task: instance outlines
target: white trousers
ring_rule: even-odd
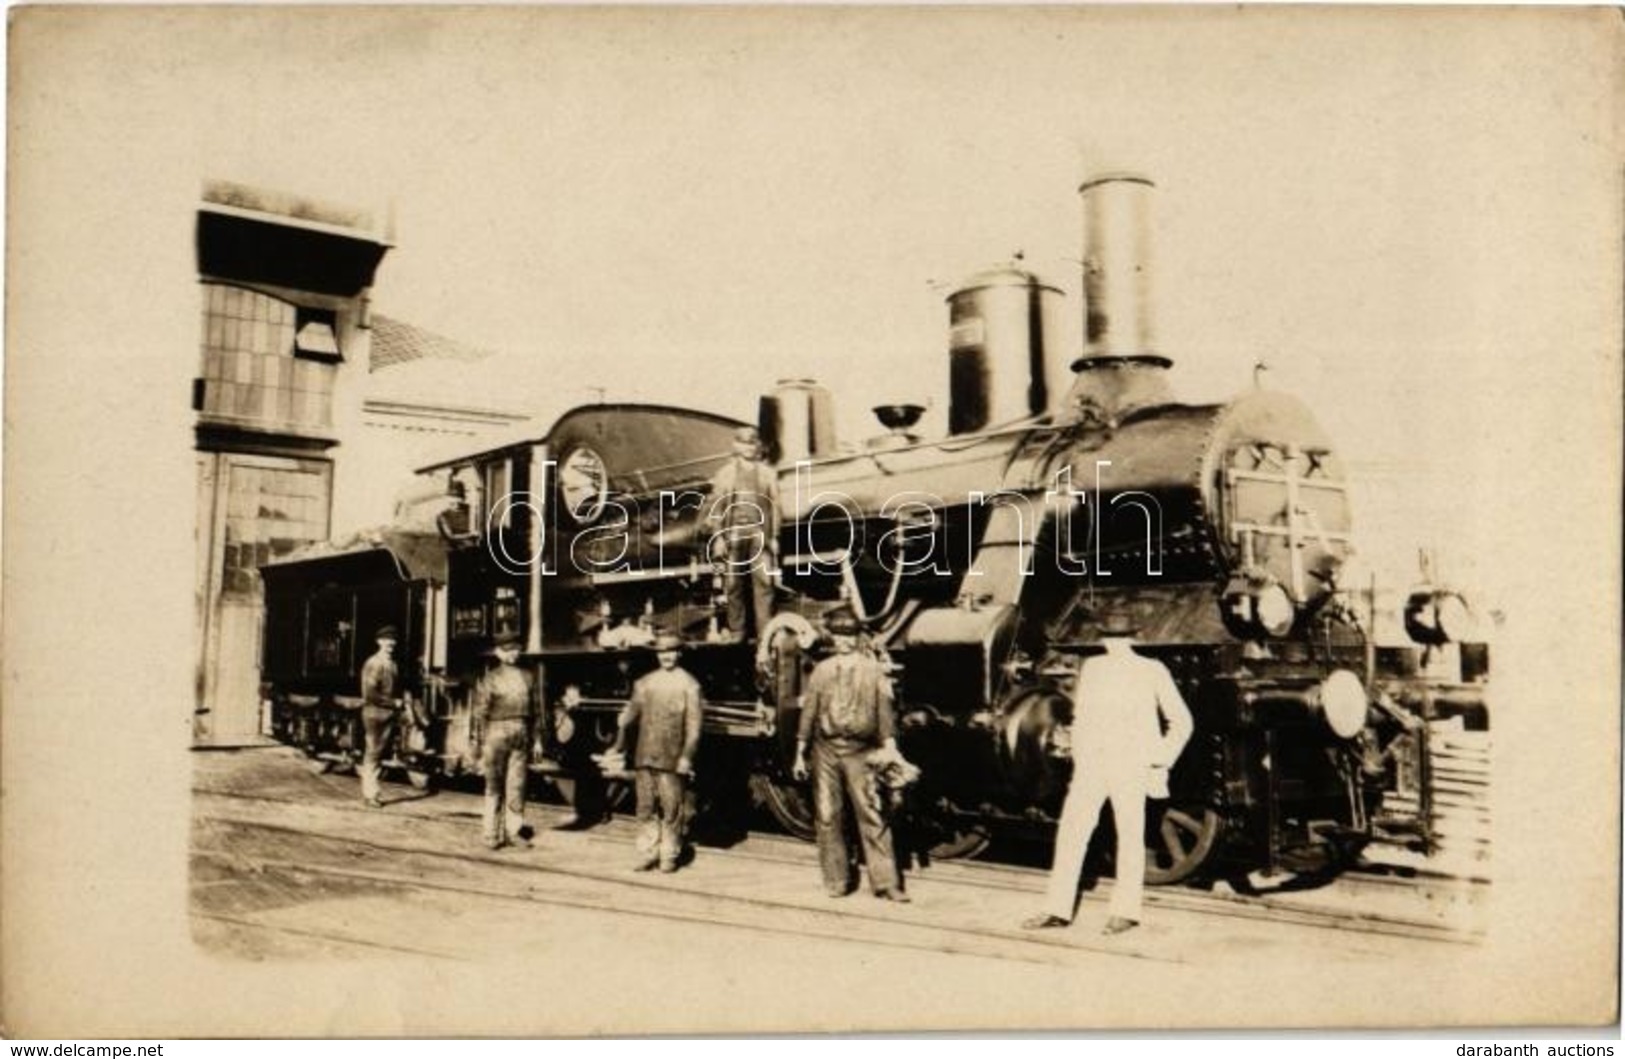
[[[1134,920],[1141,918],[1146,853],[1144,839],[1147,769],[1143,766],[1125,768],[1119,763],[1082,760],[1077,762],[1057,830],[1054,856],[1046,893],[1046,913],[1071,921],[1073,917],[1083,862],[1104,803],[1111,802],[1118,843],[1114,884],[1108,914]]]

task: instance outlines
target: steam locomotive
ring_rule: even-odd
[[[1373,595],[1345,582],[1352,549],[1350,487],[1338,454],[1305,405],[1288,395],[1257,387],[1224,404],[1180,404],[1169,391],[1170,360],[1153,350],[1149,294],[1149,179],[1116,173],[1083,184],[1085,347],[1074,359],[1055,340],[1062,293],[1016,263],[978,274],[948,296],[948,435],[919,437],[919,406],[877,408],[885,433],[854,445],[837,441],[832,393],[812,380],[786,380],[762,400],[757,425],[781,483],[774,617],[752,635],[725,628],[707,520],[708,484],[742,422],[687,408],[606,403],[571,410],[541,436],[422,468],[459,499],[431,525],[423,518],[265,565],[265,704],[269,731],[319,757],[359,754],[357,675],[378,626],[397,625],[407,694],[420,719],[397,760],[415,783],[478,769],[478,733],[467,699],[495,636],[520,635],[545,697],[546,717],[532,760],[536,770],[589,782],[634,680],[652,667],[651,629],[677,630],[706,696],[702,775],[733,782],[715,798],[755,797],[794,835],[812,836],[810,793],[789,776],[802,682],[821,646],[821,618],[838,606],[853,610],[896,678],[900,749],[922,769],[912,814],[935,857],[974,855],[1001,830],[1042,836],[1053,828],[1070,774],[1071,686],[1079,655],[1093,650],[1104,615],[1127,612],[1141,628],[1137,649],[1168,664],[1192,709],[1196,732],[1170,778],[1170,796],[1147,811],[1148,882],[1168,883],[1233,867],[1300,870],[1339,865],[1373,841],[1431,849],[1432,735],[1441,724],[1486,729],[1487,648],[1470,642],[1467,603],[1451,589],[1422,583],[1403,604],[1409,645],[1377,644]]]

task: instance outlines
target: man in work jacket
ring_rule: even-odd
[[[395,627],[385,625],[374,634],[378,650],[363,663],[360,679],[364,744],[363,755],[359,771],[363,803],[370,808],[382,808],[380,797],[380,767],[386,749],[397,740],[401,705],[395,693],[399,670],[392,654],[399,637]]]
[[[728,609],[727,620],[730,635],[736,640],[747,637],[747,621],[754,619],[754,631],[758,636],[772,616],[774,600],[773,569],[777,568],[780,521],[777,471],[760,458],[759,436],[753,428],[743,427],[735,432],[732,455],[713,476],[706,520],[711,559],[722,564]]]
[[[498,663],[484,674],[474,688],[472,711],[482,726],[483,738],[481,759],[486,783],[482,822],[484,842],[492,851],[513,844],[530,845],[523,817],[533,725],[537,712],[537,694],[534,674],[518,666],[519,637],[507,634],[498,637],[494,651]]]
[[[1088,844],[1105,800],[1112,804],[1117,840],[1115,877],[1104,934],[1117,934],[1139,925],[1145,869],[1144,826],[1147,795],[1167,797],[1166,777],[1194,729],[1191,715],[1166,665],[1133,652],[1134,624],[1123,615],[1108,616],[1099,633],[1105,654],[1088,657],[1081,663],[1073,693],[1074,715],[1072,729],[1073,773],[1058,829],[1044,912],[1023,922],[1030,929],[1068,926],[1073,917],[1080,875]]]
[[[844,897],[849,891],[851,861],[843,829],[844,811],[849,804],[855,817],[872,890],[877,898],[907,903],[911,899],[901,889],[888,826],[868,794],[868,754],[879,747],[896,752],[891,680],[879,660],[857,651],[858,620],[849,611],[839,610],[825,622],[836,652],[818,664],[809,678],[803,697],[793,774],[799,781],[808,778],[807,749],[811,746],[816,836],[824,884],[829,897]]]
[[[636,811],[640,826],[636,842],[635,870],[648,870],[658,865],[662,872],[676,872],[684,840],[686,782],[691,778],[701,732],[702,698],[699,683],[677,664],[682,640],[670,633],[660,633],[654,641],[658,668],[636,681],[630,700],[620,717],[613,754],[623,753],[627,729],[636,727]]]

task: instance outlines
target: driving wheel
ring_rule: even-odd
[[[751,778],[760,799],[777,822],[791,835],[804,840],[812,840],[815,835],[815,822],[809,786],[784,780],[777,780],[757,773]]]
[[[1164,885],[1180,882],[1195,874],[1208,862],[1219,847],[1222,826],[1219,814],[1210,808],[1172,803],[1152,803],[1148,805],[1146,837],[1147,852],[1145,882],[1150,885]]]

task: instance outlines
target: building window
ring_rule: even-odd
[[[294,353],[296,357],[337,364],[342,358],[336,335],[336,316],[331,310],[300,308],[296,314],[296,328],[294,340]]]
[[[496,459],[487,464],[484,473],[485,524],[488,528],[507,530],[511,525],[514,500],[511,496],[511,463],[505,459]]]
[[[272,457],[229,456],[230,468],[225,522],[222,588],[225,595],[251,595],[259,592],[259,566],[311,542],[327,539],[331,481],[330,462]]]
[[[257,292],[222,284],[203,284],[203,348],[204,374],[201,410],[208,417],[297,430],[331,427],[333,382],[338,351],[331,312],[300,309],[292,304]]]

